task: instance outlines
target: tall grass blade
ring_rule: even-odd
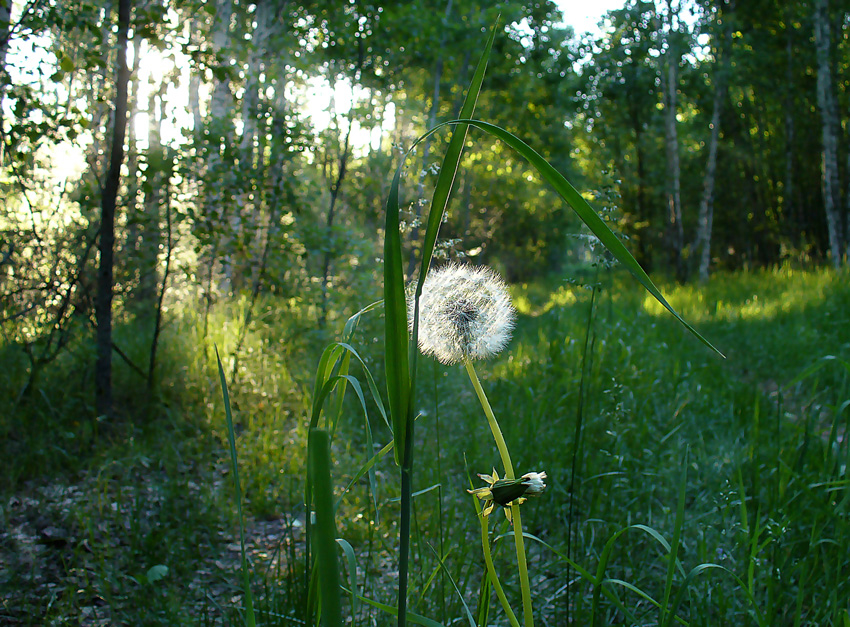
[[[357,576],[356,557],[353,548],[349,542],[342,538],[337,538],[336,541],[343,550],[346,556],[348,573],[348,584],[351,602],[351,611],[352,623],[355,622],[358,609],[357,588]]]
[[[449,580],[462,604],[468,621],[471,627],[476,627],[476,624],[471,612],[460,590],[451,574],[445,566],[444,561],[440,557],[436,550],[429,544],[428,545],[429,549],[433,552],[438,561],[439,567],[442,568]]]
[[[678,494],[677,506],[673,537],[669,554],[663,599],[661,609],[661,626],[666,627],[675,615],[674,611],[668,613],[673,583],[676,567],[678,552],[684,520],[685,501],[687,482],[689,450],[686,450],[683,462]]]
[[[214,346],[224,403],[230,453],[239,522],[240,536],[241,567],[243,576],[243,589],[245,601],[245,624],[249,627],[254,627],[256,623],[253,605],[253,600],[250,583],[250,578],[245,550],[245,544],[244,521],[242,507],[241,483],[239,479],[236,446],[231,407],[226,380],[219,354],[216,346]]]
[[[384,252],[385,360],[389,403],[392,422],[396,461],[401,467],[401,492],[398,612],[399,626],[405,625],[407,598],[412,480],[412,447],[414,423],[412,400],[415,388],[418,333],[418,304],[421,291],[436,240],[438,229],[458,166],[466,132],[465,127],[453,136],[439,176],[428,220],[414,308],[412,339],[408,339],[408,324],[399,218],[399,188],[401,175],[408,152],[395,172],[387,199]],[[494,25],[466,95],[462,113],[472,115],[477,100],[496,30]]]
[[[696,577],[704,572],[712,570],[719,570],[731,576],[745,593],[755,613],[758,624],[762,627],[766,625],[765,619],[760,610],[754,598],[747,589],[745,583],[733,572],[723,566],[711,563],[704,563],[693,568],[687,575],[672,604],[670,611],[671,616],[675,616],[687,590],[689,586]]]
[[[328,627],[341,627],[342,623],[340,578],[336,547],[336,538],[335,517],[331,476],[330,441],[329,435],[326,430],[312,429],[309,445],[311,449],[309,457],[311,463],[308,471],[312,477],[315,505],[316,519],[313,540],[320,585],[321,610],[324,624]]]
[[[398,617],[398,610],[397,608],[357,594],[358,599],[362,602],[378,609],[394,617]],[[406,619],[411,623],[421,625],[424,627],[444,627],[438,622],[418,614],[410,613],[406,613]]]
[[[466,119],[456,119],[441,124],[428,131],[416,141],[410,149],[443,126],[460,124],[477,127],[500,139],[526,159],[574,211],[608,250],[664,308],[702,343],[722,357],[726,357],[684,319],[668,302],[628,250],[574,187],[552,166],[538,153],[521,139],[500,127],[480,120]]]

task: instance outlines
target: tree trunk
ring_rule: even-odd
[[[786,5],[786,84],[784,104],[785,124],[785,172],[783,190],[783,211],[786,223],[790,223],[789,231],[792,235],[795,246],[802,247],[803,243],[801,238],[802,226],[796,215],[797,209],[794,200],[794,149],[795,134],[794,111],[794,95],[795,89],[793,79],[794,58],[792,41],[793,27],[792,23],[788,16],[790,5]]]
[[[833,265],[839,267],[842,255],[842,227],[839,215],[838,138],[838,112],[831,70],[830,49],[830,27],[828,13],[828,0],[815,0],[815,37],[818,64],[817,87],[818,105],[821,111],[822,131],[822,185],[824,206],[828,231],[830,252]]]
[[[673,46],[673,15],[672,0],[667,0],[667,21],[666,81],[664,87],[665,131],[665,143],[667,162],[667,199],[669,236],[671,259],[678,280],[682,281],[685,277],[684,262],[682,254],[684,236],[680,195],[680,168],[676,113],[677,104],[678,70],[679,57]]]
[[[708,279],[709,273],[711,241],[713,218],[713,205],[721,111],[725,97],[731,44],[731,27],[728,14],[721,16],[725,22],[723,32],[723,40],[720,47],[716,68],[712,118],[710,128],[709,151],[703,186],[703,192],[700,203],[698,219],[697,250],[699,257],[698,273],[700,282],[705,283]]]
[[[231,113],[233,98],[230,88],[229,63],[230,26],[233,11],[232,0],[217,0],[212,36],[213,46],[220,71],[216,76],[216,83],[211,97],[208,141],[212,142],[209,148],[207,177],[205,187],[212,192],[207,195],[207,211],[212,222],[210,231],[212,239],[210,274],[214,273],[216,257],[220,257],[222,273],[219,289],[226,293],[231,287],[231,256],[230,246],[238,229],[239,211],[229,211],[228,192],[232,170],[225,165],[221,156],[231,146],[234,132]]]
[[[172,216],[169,187],[171,176],[171,155],[169,150],[162,162],[169,164],[160,175],[164,190],[163,195],[165,203],[166,241],[166,254],[161,286],[159,290],[156,304],[153,334],[150,347],[147,377],[147,388],[150,393],[154,390],[156,381],[155,374],[157,353],[162,325],[164,296],[167,289],[173,254],[173,239]],[[164,114],[164,104],[162,113]]]
[[[244,286],[246,275],[254,272],[256,267],[256,256],[251,251],[260,246],[260,217],[263,211],[261,191],[265,186],[262,180],[262,142],[259,132],[261,93],[265,88],[261,83],[261,76],[268,67],[267,56],[267,43],[274,19],[275,3],[269,0],[257,2],[254,14],[255,26],[253,30],[250,51],[245,72],[245,83],[241,116],[244,124],[239,144],[239,172],[242,182],[234,204],[237,212],[231,226],[237,237],[241,236],[245,238],[244,246],[233,261],[232,277],[234,288],[238,289]]]
[[[114,235],[115,214],[121,167],[124,155],[124,143],[126,128],[129,78],[130,74],[127,64],[128,35],[132,0],[119,0],[118,7],[117,71],[116,82],[115,110],[109,170],[102,193],[99,248],[98,288],[96,301],[97,349],[97,359],[95,369],[95,402],[98,415],[110,417],[113,412],[111,379],[113,271]]]
[[[140,222],[137,215],[137,198],[139,191],[140,174],[138,170],[138,156],[136,126],[136,119],[139,109],[138,97],[139,89],[139,70],[142,53],[141,48],[143,40],[141,36],[136,34],[133,39],[133,64],[130,70],[130,74],[133,78],[128,87],[127,140],[127,171],[129,175],[126,187],[126,210],[128,217],[125,242],[123,248],[128,254],[126,258],[128,274],[134,275],[138,271],[141,278],[142,271],[136,263],[137,251],[141,244],[141,236]],[[135,300],[136,293],[130,295]]]
[[[201,71],[192,66],[189,84],[189,108],[192,112],[193,124],[193,134],[198,142],[203,129],[203,119],[200,106],[200,99]],[[193,45],[198,45],[198,30],[200,26],[199,20],[196,16],[191,22],[190,37],[190,42]]]
[[[155,302],[159,281],[159,252],[162,239],[160,224],[160,208],[168,191],[166,152],[162,144],[162,124],[165,117],[165,82],[158,92],[151,91],[147,107],[148,113],[148,166],[145,173],[146,179],[143,214],[139,218],[142,236],[139,245],[137,260],[140,276],[137,300],[148,308]]]
[[[5,63],[8,50],[8,45],[11,32],[11,4],[12,0],[0,0],[0,104],[4,99],[6,87],[8,82]],[[2,107],[0,107],[0,132],[3,132],[4,117]],[[2,164],[5,147],[0,146],[0,162]]]
[[[348,161],[350,154],[350,141],[356,105],[352,100],[347,119],[348,124],[342,148],[337,161],[336,177],[330,188],[330,201],[326,221],[326,247],[322,267],[322,285],[321,308],[319,326],[323,328],[327,320],[328,306],[328,294],[331,264],[334,250],[332,233],[335,211],[341,187],[347,172]]]
[[[8,50],[9,39],[11,34],[11,0],[0,0],[0,96],[2,94],[6,84],[6,79],[5,62]]]

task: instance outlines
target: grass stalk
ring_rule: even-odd
[[[309,471],[313,479],[316,510],[316,527],[314,537],[316,561],[321,588],[320,597],[321,601],[322,623],[328,627],[342,626],[342,614],[341,610],[339,568],[337,557],[333,489],[331,476],[330,437],[326,430],[312,429]]]
[[[482,515],[481,508],[477,497],[474,497],[475,508],[481,525],[482,547],[486,566],[489,579],[504,610],[512,627],[519,627],[519,623],[511,607],[503,590],[495,570],[489,540],[489,518]]]
[[[256,623],[253,605],[253,600],[250,582],[250,577],[245,549],[245,535],[241,487],[238,471],[238,467],[234,428],[229,394],[223,368],[217,348],[214,346],[224,404],[230,454],[240,531],[240,546],[241,564],[243,579],[243,587],[245,607],[245,624],[249,627],[253,627]]]

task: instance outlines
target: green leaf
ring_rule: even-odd
[[[245,601],[246,621],[248,627],[254,627],[256,623],[253,606],[253,599],[250,584],[250,579],[245,550],[244,520],[242,510],[242,499],[238,468],[234,429],[230,401],[224,371],[216,345],[215,350],[225,412],[232,471],[234,483],[240,531],[240,541],[241,563],[243,578],[243,589]]]
[[[409,372],[408,353],[408,330],[407,307],[404,289],[404,278],[399,217],[398,191],[404,159],[394,175],[387,202],[384,250],[384,299],[385,321],[385,364],[387,383],[388,399],[394,439],[396,444],[394,451],[396,463],[402,465],[404,460],[403,445],[405,438],[410,407],[409,398],[411,385]]]
[[[478,120],[466,119],[458,119],[438,125],[418,139],[414,146],[441,127],[449,125],[464,125],[473,126],[485,131],[496,137],[512,148],[529,162],[575,212],[613,256],[636,278],[641,285],[689,331],[706,346],[725,359],[723,354],[698,332],[675,311],[628,250],[574,187],[538,153],[521,139],[498,126]]]
[[[168,575],[169,569],[167,565],[161,564],[150,567],[146,573],[146,577],[149,583],[154,583],[162,579]]]
[[[342,625],[340,593],[339,567],[336,550],[336,533],[332,482],[331,478],[330,437],[326,430],[312,429],[309,440],[310,450],[309,454],[310,466],[308,470],[312,478],[316,514],[315,533],[313,538],[321,590],[322,618],[323,624],[329,627],[337,627]]]
[[[59,66],[62,72],[68,73],[75,70],[75,65],[72,59],[67,55],[63,55],[59,62]]]

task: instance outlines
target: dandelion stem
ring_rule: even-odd
[[[475,505],[481,525],[482,541],[482,548],[489,577],[498,598],[507,616],[512,627],[520,627],[517,619],[507,599],[496,574],[491,552],[489,538],[489,518],[481,513],[477,498],[474,498]]]
[[[533,627],[533,620],[529,578],[524,545],[524,541],[519,503],[516,500],[511,503],[512,520],[516,550],[518,559],[518,568],[521,585],[523,608],[524,623],[525,627]]]
[[[511,506],[512,519],[522,597],[524,623],[525,627],[533,627],[533,619],[530,588],[520,513],[518,504],[515,500]],[[516,479],[509,452],[500,428],[491,407],[478,378],[471,360],[467,359],[464,363],[475,391],[486,416],[504,467],[504,476],[508,479]]]
[[[470,378],[486,416],[501,458],[504,468],[504,477],[507,479],[515,479],[512,463],[505,441],[497,421],[491,407],[478,378],[471,360],[465,360],[465,365]]]

